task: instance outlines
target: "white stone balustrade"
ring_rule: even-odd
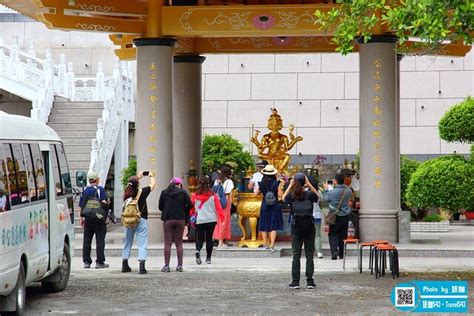
[[[135,104],[133,90],[134,92],[134,81],[130,75],[127,65],[123,63],[116,62],[114,66],[113,77],[107,81],[106,89],[104,89],[104,109],[102,113],[102,117],[98,119],[97,126],[96,137],[92,142],[91,160],[89,169],[94,170],[99,174],[99,178],[105,181],[111,161],[118,135],[123,121],[129,119],[128,113],[134,109]]]
[[[102,63],[98,62],[98,73],[94,76],[75,76],[73,69],[73,63],[67,62],[65,54],[60,54],[59,64],[55,65],[52,58],[50,49],[46,49],[45,59],[36,58],[35,46],[31,42],[26,53],[19,50],[18,36],[14,36],[12,46],[5,45],[1,36],[0,39],[0,88],[17,95],[32,102],[31,117],[46,123],[53,105],[55,95],[74,101],[104,101],[104,107],[102,116],[97,123],[96,138],[92,140],[92,144],[90,168],[96,170],[99,174],[100,178],[105,180],[108,172],[118,135],[123,121],[134,121],[135,102],[133,74],[129,63],[121,62],[117,59],[114,64],[113,74],[109,77],[105,76]]]
[[[1,36],[0,39],[0,88],[4,89],[21,97],[31,101],[34,109],[32,117],[39,119],[41,117],[43,123],[46,123],[52,104],[50,104],[56,95],[74,101],[104,101],[107,94],[106,90],[111,88],[106,86],[106,82],[112,78],[117,78],[121,73],[128,77],[127,67],[122,67],[118,66],[112,77],[106,77],[103,71],[103,66],[101,62],[98,63],[98,71],[96,75],[88,77],[74,75],[73,64],[67,61],[65,54],[60,54],[60,59],[57,65],[54,64],[51,56],[51,50],[48,48],[45,53],[45,59],[36,58],[36,50],[32,41],[29,46],[27,52],[23,52],[19,49],[18,36],[14,36],[12,46],[5,45]],[[53,98],[51,98],[51,93],[45,91],[53,91]],[[46,113],[39,113],[42,111],[46,111]],[[120,61],[115,63],[119,65]],[[51,88],[47,87],[52,84]]]

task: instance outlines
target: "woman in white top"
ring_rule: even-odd
[[[224,219],[222,222],[218,221],[214,231],[213,238],[219,240],[218,247],[222,247],[226,246],[225,241],[231,239],[231,213],[232,193],[234,186],[233,181],[230,179],[231,175],[231,168],[228,166],[223,166],[220,173],[219,178],[215,181],[214,185],[222,185],[225,193],[227,202],[225,209],[223,206]]]

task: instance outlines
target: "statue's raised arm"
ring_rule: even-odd
[[[296,143],[302,141],[303,139],[303,137],[301,136],[295,137],[294,132],[293,134],[294,129],[294,125],[290,124],[292,125],[289,125],[289,132],[290,140],[287,146],[287,147],[288,152],[290,150],[294,147]]]

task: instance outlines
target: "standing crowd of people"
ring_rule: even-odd
[[[315,288],[314,273],[314,256],[323,257],[321,242],[322,213],[319,204],[322,199],[329,204],[329,214],[335,216],[335,221],[329,225],[329,241],[332,260],[343,259],[343,240],[347,238],[348,226],[348,216],[351,210],[349,204],[352,193],[351,189],[344,184],[345,176],[338,173],[333,181],[334,186],[324,183],[322,193],[317,187],[304,173],[297,173],[292,179],[288,179],[284,173],[279,174],[274,166],[264,161],[257,165],[258,170],[249,181],[248,188],[258,195],[263,194],[258,229],[261,234],[265,249],[274,251],[278,231],[283,230],[284,224],[281,201],[289,205],[290,211],[289,222],[291,229],[293,259],[292,264],[292,281],[288,286],[293,289],[300,288],[301,253],[304,246],[306,261],[305,275],[308,290]],[[187,225],[195,228],[195,258],[198,265],[202,264],[201,250],[206,244],[205,263],[211,264],[215,240],[218,248],[228,247],[231,239],[231,209],[234,186],[232,179],[232,168],[224,164],[218,172],[199,178],[197,190],[190,196],[183,187],[183,179],[176,177],[171,179],[168,186],[161,192],[158,203],[164,232],[164,264],[161,272],[171,272],[170,261],[172,244],[175,244],[177,255],[176,271],[183,272],[183,234]],[[130,177],[124,191],[124,211],[122,217],[125,235],[122,256],[122,273],[133,271],[128,262],[135,235],[138,249],[139,274],[146,274],[148,230],[148,212],[147,199],[157,185],[155,175],[150,171],[142,171],[136,176]],[[107,209],[110,201],[95,172],[89,172],[88,177],[89,185],[83,190],[79,203],[82,224],[84,228],[83,255],[84,268],[90,268],[92,263],[91,254],[91,242],[95,234],[97,254],[96,268],[107,268],[104,252],[107,220],[103,220],[103,216],[90,217],[91,213],[96,215],[101,213],[100,208]],[[142,187],[141,182],[145,176],[149,178],[148,185]]]

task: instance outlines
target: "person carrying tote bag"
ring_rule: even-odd
[[[325,218],[326,224],[329,224],[329,241],[332,255],[331,259],[336,261],[339,255],[339,259],[343,259],[344,253],[343,241],[347,238],[348,224],[348,216],[351,210],[349,205],[349,201],[352,193],[351,189],[344,185],[344,180],[345,176],[341,174],[336,174],[334,181],[335,186],[333,190],[328,190],[328,185],[324,182],[323,200],[329,203],[329,211]]]

